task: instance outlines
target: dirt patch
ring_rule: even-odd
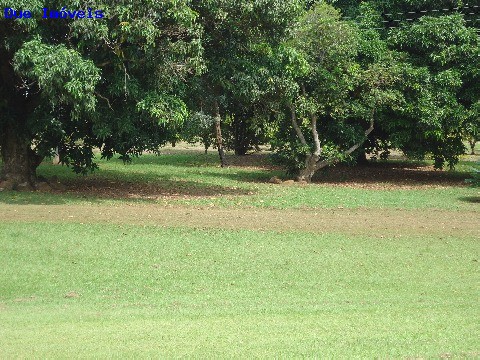
[[[80,294],[74,291],[72,291],[67,293],[63,296],[66,298],[71,299],[79,298],[80,296]]]
[[[475,236],[480,237],[480,230],[476,216],[463,212],[453,212],[441,210],[427,211],[422,210],[338,209],[302,210],[244,209],[214,209],[208,208],[148,205],[99,206],[94,205],[1,205],[0,210],[0,219],[4,222],[30,222],[35,221],[54,222],[117,224],[150,225],[174,227],[210,228],[239,230],[237,229],[284,231],[299,231],[317,233],[335,232],[356,235],[373,235],[381,237],[401,236],[405,234],[423,235],[422,234]]]

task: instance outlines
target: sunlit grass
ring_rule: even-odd
[[[450,237],[418,236],[410,232],[400,236],[350,236],[331,233],[320,234],[267,232],[263,231],[190,230],[179,228],[77,224],[12,223],[0,225],[0,358],[129,357],[135,356],[258,357],[292,356],[405,358],[410,357],[473,356],[478,349],[478,249],[476,239],[464,236]]]
[[[267,181],[273,176],[285,177],[282,171],[260,166],[219,168],[216,153],[205,155],[195,151],[170,150],[161,156],[146,155],[125,166],[120,160],[99,161],[100,171],[86,177],[75,175],[67,168],[44,163],[38,170],[40,177],[55,177],[71,189],[65,192],[45,193],[0,192],[0,206],[5,214],[21,214],[0,221],[0,358],[236,357],[405,358],[478,357],[478,246],[474,223],[479,215],[479,191],[458,181],[432,186],[400,186],[395,182],[352,186],[335,182],[306,185],[273,185]],[[298,231],[262,231],[262,216],[232,229],[222,222],[207,221],[210,208],[242,216],[252,211],[269,217],[270,230],[294,209],[328,209],[296,212]],[[143,221],[142,216],[160,208],[167,213],[174,205],[196,214],[179,222],[175,216],[161,227],[155,221]],[[339,231],[304,225],[301,217],[324,212],[332,212]],[[350,227],[340,225],[353,212],[367,211],[366,220],[386,224],[373,230],[366,223],[353,221]],[[422,227],[422,214],[432,214],[442,208],[439,228]],[[472,159],[466,157],[448,178],[467,178]],[[388,219],[402,223],[406,213],[418,221],[413,228],[405,224],[400,230],[387,224]],[[114,209],[120,210],[108,221],[95,218],[97,213]],[[449,218],[469,228],[449,228]],[[124,187],[141,193],[137,198],[121,191]],[[60,211],[70,214],[66,223],[62,216],[48,215]],[[383,218],[381,209],[388,209],[389,218]],[[121,221],[135,214],[135,222]],[[82,214],[95,214],[86,219]]]

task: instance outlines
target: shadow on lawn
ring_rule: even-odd
[[[38,192],[0,192],[0,203],[23,205],[31,204],[46,205],[56,205],[72,203],[98,203],[108,200],[122,200],[154,203],[163,199],[180,199],[203,198],[223,196],[240,196],[253,195],[256,191],[231,187],[205,184],[189,181],[168,179],[162,176],[155,181],[128,181],[98,176],[87,176],[82,178],[68,179],[61,182],[68,188],[64,191]]]
[[[15,191],[2,191],[0,194],[0,204],[19,205],[63,205],[75,203],[100,203],[101,199],[85,195],[73,195],[66,191],[65,192],[59,191],[44,192],[36,191],[21,192]]]
[[[220,162],[217,154],[213,152],[206,154],[200,151],[191,151],[188,153],[184,153],[177,151],[171,151],[160,155],[150,154],[146,154],[133,159],[129,166],[133,167],[146,165],[151,166],[191,167],[214,167],[220,167]],[[226,160],[229,167],[240,168],[270,170],[279,168],[271,164],[268,153],[252,153],[243,156],[239,156],[231,154],[226,154]],[[109,161],[118,162],[122,162],[116,159]]]
[[[247,171],[243,169],[237,172],[234,167],[229,167],[224,171],[220,170],[216,171],[211,171],[207,169],[203,169],[201,173],[203,176],[208,177],[215,179],[226,179],[240,183],[260,183],[264,184],[269,182],[269,181],[273,176],[284,177],[285,173],[284,171],[272,170],[271,171],[254,169]]]
[[[94,203],[112,199],[153,203],[163,199],[180,199],[217,197],[222,196],[244,196],[253,195],[258,191],[250,187],[242,188],[242,183],[267,183],[272,176],[282,176],[283,172],[273,167],[268,168],[266,154],[255,154],[245,157],[229,157],[231,167],[226,169],[215,169],[195,165],[177,164],[189,169],[176,174],[160,174],[154,171],[130,171],[127,166],[124,171],[108,169],[89,176],[73,176],[69,170],[63,167],[54,167],[47,164],[43,165],[43,175],[50,177],[56,175],[67,187],[67,191],[54,191],[46,193],[36,192],[28,193],[0,192],[0,204],[43,204]],[[435,171],[432,166],[425,163],[401,162],[400,161],[370,163],[366,165],[352,166],[340,165],[326,169],[318,174],[314,180],[315,183],[336,186],[348,186],[373,189],[386,186],[391,188],[425,186],[450,186],[463,187],[467,186],[464,181],[466,174],[446,171]],[[153,164],[158,165],[175,165],[175,157],[163,157],[138,158],[139,165]],[[479,197],[460,198],[462,202],[479,203]],[[217,184],[222,179],[233,181],[230,186]]]
[[[93,178],[89,177],[82,178],[66,184],[69,188],[68,193],[77,195],[80,194],[88,194],[95,197],[103,199],[117,198],[128,199],[156,200],[164,198],[184,198],[207,197],[233,195],[251,195],[252,191],[240,188],[208,184],[192,181],[177,179],[171,179],[164,176],[158,177],[154,180],[144,181],[140,180],[136,181],[117,179],[103,178],[97,177]],[[148,179],[153,179],[156,175],[147,174]]]
[[[460,186],[465,187],[465,174],[453,171],[441,171],[435,170],[433,166],[421,162],[417,163],[409,162],[371,162],[365,165],[350,166],[346,165],[337,165],[317,174],[314,178],[314,183],[322,183],[329,184],[333,183],[340,184],[373,185],[381,183],[385,183],[394,186],[404,186],[408,187],[415,186]]]
[[[342,164],[323,169],[316,174],[313,180],[313,184],[322,184],[336,186],[349,186],[361,188],[375,188],[387,186],[393,188],[430,187],[464,187],[468,186],[465,182],[466,174],[452,171],[437,171],[431,165],[421,162],[414,163],[410,162],[371,162],[367,164],[351,166]],[[238,182],[261,183],[266,183],[274,176],[286,179],[285,172],[277,169],[266,170],[254,169],[247,171],[243,170],[236,172],[227,172],[203,170],[203,174],[210,177],[227,178]]]
[[[458,199],[461,201],[471,203],[479,203],[480,205],[480,196],[473,196],[469,197],[462,197]]]

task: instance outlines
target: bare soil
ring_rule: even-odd
[[[420,235],[424,234],[441,236],[456,235],[480,237],[480,230],[476,214],[469,215],[462,212],[387,209],[338,209],[304,210],[240,209],[228,209],[148,205],[132,205],[110,206],[88,205],[4,205],[0,206],[0,219],[4,222],[32,222],[37,221],[57,223],[66,222],[86,224],[91,223],[127,224],[153,226],[226,229],[236,230],[279,231],[300,231],[320,234],[330,232],[357,235],[370,235],[394,237],[407,234]]]

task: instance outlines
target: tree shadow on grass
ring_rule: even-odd
[[[427,164],[423,162],[390,162],[372,162],[368,164],[355,166],[341,165],[329,168],[324,171],[317,174],[314,178],[314,183],[333,184],[341,184],[362,187],[374,187],[379,184],[388,185],[394,187],[415,187],[419,186],[426,187],[443,187],[458,186],[465,187],[465,174],[453,171],[439,171],[434,169],[432,165]]]
[[[335,186],[343,186],[363,188],[404,188],[427,187],[464,187],[468,186],[465,182],[466,174],[452,171],[436,171],[431,164],[423,162],[407,162],[390,161],[386,162],[373,162],[363,165],[351,165],[341,164],[323,169],[316,174],[313,179],[313,184],[321,184]],[[237,172],[233,171],[218,172],[206,170],[201,171],[207,176],[226,178],[239,182],[256,183],[268,183],[270,179],[274,176],[285,178],[285,171],[275,168],[269,171],[258,169],[254,169],[250,171],[241,170]]]
[[[131,163],[127,166],[158,166],[181,167],[192,167],[211,168],[220,167],[220,162],[217,154],[212,152],[205,154],[200,151],[191,151],[187,153],[183,153],[175,150],[166,153],[154,154],[145,154],[137,158],[133,158]],[[228,167],[251,169],[257,169],[270,170],[278,168],[271,164],[269,157],[269,153],[262,152],[260,153],[254,153],[241,156],[230,154],[226,155]],[[124,163],[121,160],[113,159],[108,162]]]
[[[459,200],[465,202],[472,203],[476,203],[480,204],[480,196],[473,196],[469,197],[460,197]]]
[[[99,203],[100,200],[93,197],[81,196],[77,196],[65,193],[55,192],[28,192],[6,191],[2,191],[0,194],[0,208],[2,204],[15,205],[63,205],[75,203]]]
[[[186,180],[178,179],[172,179],[162,176],[154,180],[144,181],[126,181],[121,179],[99,178],[91,178],[87,177],[67,184],[69,188],[68,193],[73,194],[89,194],[101,199],[131,199],[158,200],[164,198],[196,198],[205,197],[251,195],[252,191],[235,187],[221,186]],[[148,178],[154,178],[150,174]]]
[[[274,176],[278,176],[283,177],[285,173],[284,171],[274,170],[269,171],[263,170],[256,170],[244,171],[246,170],[235,171],[235,168],[230,168],[218,171],[202,170],[202,175],[206,177],[214,178],[219,179],[225,179],[239,183],[259,184],[263,184],[268,183],[270,179]]]
[[[179,153],[155,154],[145,154],[141,156],[132,158],[132,161],[126,165],[129,166],[159,166],[182,167],[214,167],[218,164],[219,165],[218,155],[210,154],[204,154],[200,152],[193,152],[188,154]],[[116,163],[123,164],[123,161],[116,159],[112,159],[107,161]]]
[[[66,187],[65,191],[54,190],[47,192],[18,192],[10,191],[0,192],[0,204],[56,205],[74,203],[100,203],[110,200],[146,203],[154,203],[161,200],[207,198],[225,196],[242,196],[253,195],[256,191],[249,189],[243,189],[236,187],[221,186],[192,181],[174,179],[164,176],[157,176],[150,174],[139,174],[137,182],[134,174],[125,178],[124,173],[116,174],[110,170],[106,176],[98,175],[63,179],[59,179]],[[149,179],[148,181],[142,180],[141,175]]]

